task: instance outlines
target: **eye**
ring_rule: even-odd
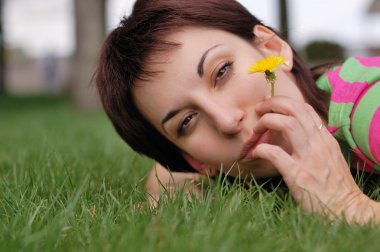
[[[190,126],[193,120],[193,118],[198,114],[196,113],[192,113],[190,114],[185,116],[183,120],[180,123],[177,130],[177,134],[179,137],[184,135],[186,133],[186,129]]]
[[[229,61],[225,63],[224,63],[220,69],[219,70],[215,78],[215,84],[219,81],[223,79],[224,77],[228,75],[231,70],[233,63],[234,62]]]

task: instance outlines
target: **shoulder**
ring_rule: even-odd
[[[343,104],[355,104],[359,102],[364,93],[372,89],[373,84],[378,82],[380,79],[380,56],[367,58],[357,56],[355,57],[350,57],[340,66],[335,67],[328,71],[316,81],[318,86],[330,95],[329,103]]]
[[[364,82],[370,84],[380,79],[380,56],[374,57],[364,57],[356,56],[348,59],[342,66],[339,72],[339,76],[344,80],[351,83],[356,82]]]
[[[338,89],[343,86],[346,90],[348,88],[350,89],[354,88],[358,91],[357,89],[361,89],[366,87],[366,85],[371,84],[376,81],[380,79],[380,56],[372,57],[365,57],[355,56],[348,58],[342,65],[333,68],[328,71],[317,80],[317,85],[322,89],[329,93],[332,93],[334,89]]]

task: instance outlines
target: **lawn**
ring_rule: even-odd
[[[209,184],[209,192],[201,200],[178,197],[174,199],[164,198],[155,209],[149,208],[143,187],[146,174],[153,162],[135,154],[119,139],[103,112],[80,112],[73,109],[65,98],[38,97],[18,98],[1,96],[0,102],[0,251],[380,251],[380,228],[351,226],[343,222],[330,222],[317,216],[307,216],[293,204],[289,197],[278,192],[267,192],[256,186],[242,188],[238,185],[230,186],[217,182]]]

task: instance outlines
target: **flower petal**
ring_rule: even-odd
[[[277,68],[280,65],[285,63],[285,59],[281,56],[269,56],[265,58],[260,60],[251,66],[248,71],[248,74],[250,74],[258,72],[263,73],[267,71],[274,72]]]

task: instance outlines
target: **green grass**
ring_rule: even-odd
[[[317,216],[307,216],[291,202],[290,198],[274,192],[269,193],[254,187],[245,190],[237,186],[227,187],[216,182],[205,197],[199,200],[182,197],[163,199],[155,210],[149,208],[143,189],[144,179],[153,162],[136,155],[119,139],[108,120],[102,112],[85,113],[74,110],[64,98],[37,97],[33,98],[15,98],[1,96],[0,101],[0,251],[378,251],[380,246],[380,229],[371,227],[350,226],[342,222],[331,223]]]

